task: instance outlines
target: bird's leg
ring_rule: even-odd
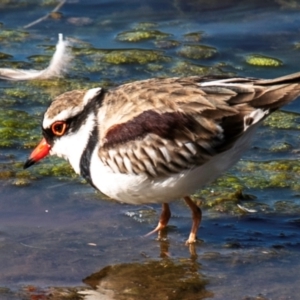
[[[195,243],[198,229],[201,222],[202,216],[202,212],[200,208],[193,202],[189,196],[185,196],[184,199],[187,205],[188,205],[192,212],[192,225],[190,234],[188,240],[186,241],[186,245],[187,244]]]
[[[146,237],[156,232],[160,232],[162,230],[166,227],[171,216],[171,213],[170,208],[168,203],[163,203],[162,206],[162,210],[158,224],[156,228],[144,236]]]

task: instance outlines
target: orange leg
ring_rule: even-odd
[[[168,203],[163,203],[162,206],[162,210],[158,224],[156,228],[144,236],[146,237],[156,232],[160,232],[162,230],[166,227],[171,216],[171,213],[170,208]]]
[[[187,205],[188,205],[192,212],[192,225],[190,234],[188,240],[186,241],[186,245],[187,244],[195,243],[196,241],[197,236],[197,232],[201,222],[202,216],[202,212],[200,208],[193,202],[189,196],[185,196],[184,199]]]

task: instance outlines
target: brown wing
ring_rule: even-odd
[[[201,77],[154,79],[135,82],[121,86],[107,93],[98,116],[100,129],[100,141],[99,156],[105,165],[109,166],[116,172],[137,174],[144,173],[155,177],[179,172],[205,163],[218,153],[230,148],[234,143],[254,121],[253,114],[255,110],[260,109],[271,112],[293,99],[300,93],[298,82],[300,75],[285,78],[272,80],[260,80],[240,78],[230,78],[220,79]]]

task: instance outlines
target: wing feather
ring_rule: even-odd
[[[256,123],[264,119],[269,113],[292,100],[300,93],[299,80],[300,74],[280,79],[272,80],[262,80],[242,78],[226,78],[200,77],[153,79],[126,84],[107,92],[98,115],[100,137],[99,156],[103,163],[111,167],[114,172],[133,174],[146,174],[151,177],[165,176],[202,165],[212,159],[214,155],[231,148],[240,136],[251,126],[254,119]]]

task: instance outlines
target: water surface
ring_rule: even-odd
[[[0,2],[0,40],[1,44],[0,67],[13,67],[42,69],[48,65],[59,33],[72,40],[73,63],[65,79],[28,82],[14,82],[0,81],[0,190],[0,299],[65,299],[67,295],[80,299],[78,290],[92,290],[96,299],[251,299],[297,299],[300,291],[298,274],[300,270],[299,243],[300,206],[299,195],[299,101],[290,104],[264,124],[259,130],[251,148],[240,163],[221,178],[195,195],[206,199],[203,203],[204,216],[199,235],[200,242],[193,247],[186,247],[184,243],[190,228],[190,213],[182,201],[172,203],[173,216],[166,237],[158,242],[154,236],[147,238],[140,237],[155,227],[160,211],[159,205],[137,207],[117,203],[96,192],[72,172],[67,163],[51,158],[27,171],[22,171],[22,164],[40,138],[40,121],[43,113],[53,97],[69,89],[102,86],[108,88],[128,81],[160,76],[175,76],[203,74],[235,74],[246,76],[270,78],[298,71],[300,58],[299,4],[286,1],[221,1],[168,1],[67,1],[56,15],[27,29],[22,27],[44,15],[57,5],[57,1],[10,1]],[[252,53],[279,59],[283,65],[276,67],[265,67],[246,64],[246,57]],[[189,45],[204,45],[215,49],[213,56],[195,59],[190,53],[181,55]],[[131,33],[157,31],[150,39],[131,41],[119,38]],[[256,212],[246,213],[238,208],[237,203]],[[127,61],[120,63],[125,56]]]

